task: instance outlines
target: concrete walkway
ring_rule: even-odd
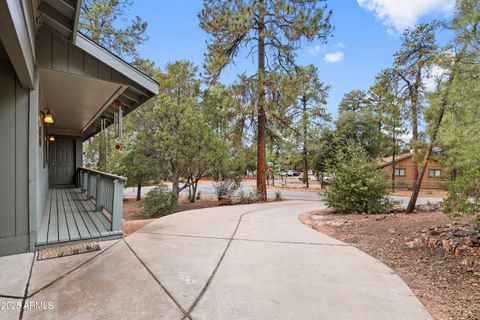
[[[300,213],[318,209],[320,204],[313,202],[291,201],[287,202],[213,208],[184,212],[159,219],[123,240],[102,243],[102,251],[36,262],[33,253],[0,258],[0,304],[7,305],[17,303],[27,307],[21,316],[19,310],[0,310],[0,319],[233,319],[431,319],[428,313],[401,279],[383,264],[353,247],[310,229],[297,221]]]

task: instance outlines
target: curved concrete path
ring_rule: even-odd
[[[34,263],[26,294],[26,304],[53,302],[52,310],[24,310],[23,319],[286,319],[431,319],[429,314],[401,279],[383,264],[353,247],[310,229],[298,221],[298,215],[303,212],[318,209],[320,204],[314,202],[291,201],[287,202],[213,208],[184,212],[159,219],[123,240],[104,244],[101,252],[43,261]]]

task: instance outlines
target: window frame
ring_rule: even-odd
[[[394,173],[395,177],[405,177],[406,175],[406,169],[404,168],[395,168],[395,172]],[[404,172],[402,173],[404,174],[400,174],[400,171]]]
[[[429,169],[428,177],[429,176],[431,178],[437,178],[441,177],[441,169]],[[438,171],[438,176],[437,174]]]

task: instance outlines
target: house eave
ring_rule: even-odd
[[[405,154],[407,155],[402,155],[398,156],[395,160],[395,163],[397,163],[402,160],[410,158],[414,155],[411,154]],[[389,162],[385,162],[378,165],[377,168],[379,169],[392,165],[394,161],[387,161]]]
[[[32,89],[34,81],[34,68],[35,54],[31,45],[32,41],[27,22],[27,20],[33,20],[26,9],[22,6],[20,1],[8,0],[6,1],[0,1],[0,38],[21,83],[23,87]]]
[[[81,49],[104,63],[147,90],[154,95],[158,94],[159,90],[159,86],[158,83],[141,72],[106,49],[96,43],[79,32],[77,32],[74,44]]]

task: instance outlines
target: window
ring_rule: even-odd
[[[395,176],[402,177],[406,176],[405,175],[405,169],[403,168],[399,168],[395,169]]]
[[[440,177],[441,175],[441,170],[439,169],[429,169],[429,177]]]

